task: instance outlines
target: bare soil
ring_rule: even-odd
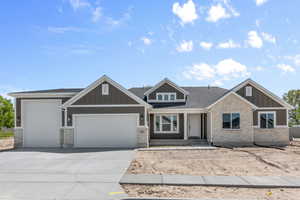
[[[219,148],[215,150],[176,150],[154,151],[137,151],[135,158],[126,172],[130,174],[176,174],[195,175],[238,176],[300,176],[300,141],[293,141],[290,146],[281,149],[257,147],[253,148],[236,148],[232,149],[224,148]]]
[[[10,137],[4,139],[0,139],[0,151],[5,150],[12,149],[14,146],[14,138]]]
[[[208,199],[212,198],[225,199],[262,200],[300,200],[300,189],[265,189],[243,188],[235,188],[213,187],[189,186],[161,186],[153,185],[155,186],[133,185],[123,185],[124,191],[131,197],[149,197],[172,198],[203,198]]]

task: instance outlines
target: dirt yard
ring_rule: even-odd
[[[300,189],[263,189],[235,188],[213,187],[187,186],[153,186],[131,185],[123,185],[124,191],[131,197],[149,197],[172,198],[203,198],[208,199],[212,198],[225,199],[262,200],[300,200]]]
[[[10,138],[0,139],[0,151],[10,149],[12,149],[14,145],[14,139],[12,137],[8,137]]]
[[[190,150],[150,151],[138,151],[135,158],[128,169],[126,173],[137,174],[174,174],[197,175],[213,175],[224,176],[228,175],[245,176],[300,176],[300,141],[292,142],[292,145],[283,149],[267,148],[235,148],[233,149],[221,148],[214,150]]]

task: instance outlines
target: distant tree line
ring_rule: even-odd
[[[290,111],[289,116],[289,126],[300,125],[300,90],[289,90],[288,92],[284,94],[283,99],[291,105],[295,107],[295,109]]]
[[[13,105],[11,101],[11,100],[5,98],[0,95],[0,131],[2,127],[10,128],[14,127],[14,112]]]

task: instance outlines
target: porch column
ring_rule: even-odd
[[[188,124],[187,121],[188,123],[187,117],[187,113],[184,113],[184,140],[187,140],[188,138]]]

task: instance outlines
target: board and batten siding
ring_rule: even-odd
[[[276,125],[279,126],[286,126],[287,124],[287,111],[285,109],[281,109],[279,110],[257,110],[253,112],[253,124],[254,126],[258,126],[258,112],[275,112],[276,114]]]
[[[150,139],[184,139],[184,114],[180,113],[179,116],[179,133],[154,133],[154,114],[150,114],[150,128],[149,126],[150,132]]]
[[[58,98],[16,98],[15,113],[16,111],[16,127],[21,127],[22,121],[22,117],[20,116],[22,116],[21,112],[22,108],[21,109],[22,104],[21,101],[24,100],[39,100],[56,99],[60,99],[62,100],[62,104],[69,100],[71,98],[62,98],[56,97]],[[62,110],[62,126],[64,126],[64,113]]]
[[[135,100],[130,97],[114,86],[107,82],[104,82],[101,84],[73,103],[73,105],[103,105],[122,104],[139,104]],[[108,84],[109,86],[109,95],[102,95],[102,84]]]
[[[247,85],[238,90],[237,93],[238,94],[249,101],[253,104],[257,106],[258,107],[283,107],[282,105],[275,101],[259,90],[257,89],[253,86],[249,84],[247,84]],[[251,86],[252,88],[252,96],[246,96],[245,92],[245,88],[248,86]]]
[[[142,126],[144,125],[145,109],[146,108],[139,106],[141,107],[68,107],[67,110],[68,120],[67,124],[68,126],[72,126],[73,124],[73,115],[76,114],[120,114],[135,113],[139,114],[140,118],[139,121],[139,125]],[[118,126],[118,124],[115,125]]]
[[[156,98],[156,93],[163,92],[172,92],[176,93],[177,99],[184,99],[184,94],[169,84],[167,83],[165,83],[159,87],[151,93],[149,95],[149,100],[155,100]]]

